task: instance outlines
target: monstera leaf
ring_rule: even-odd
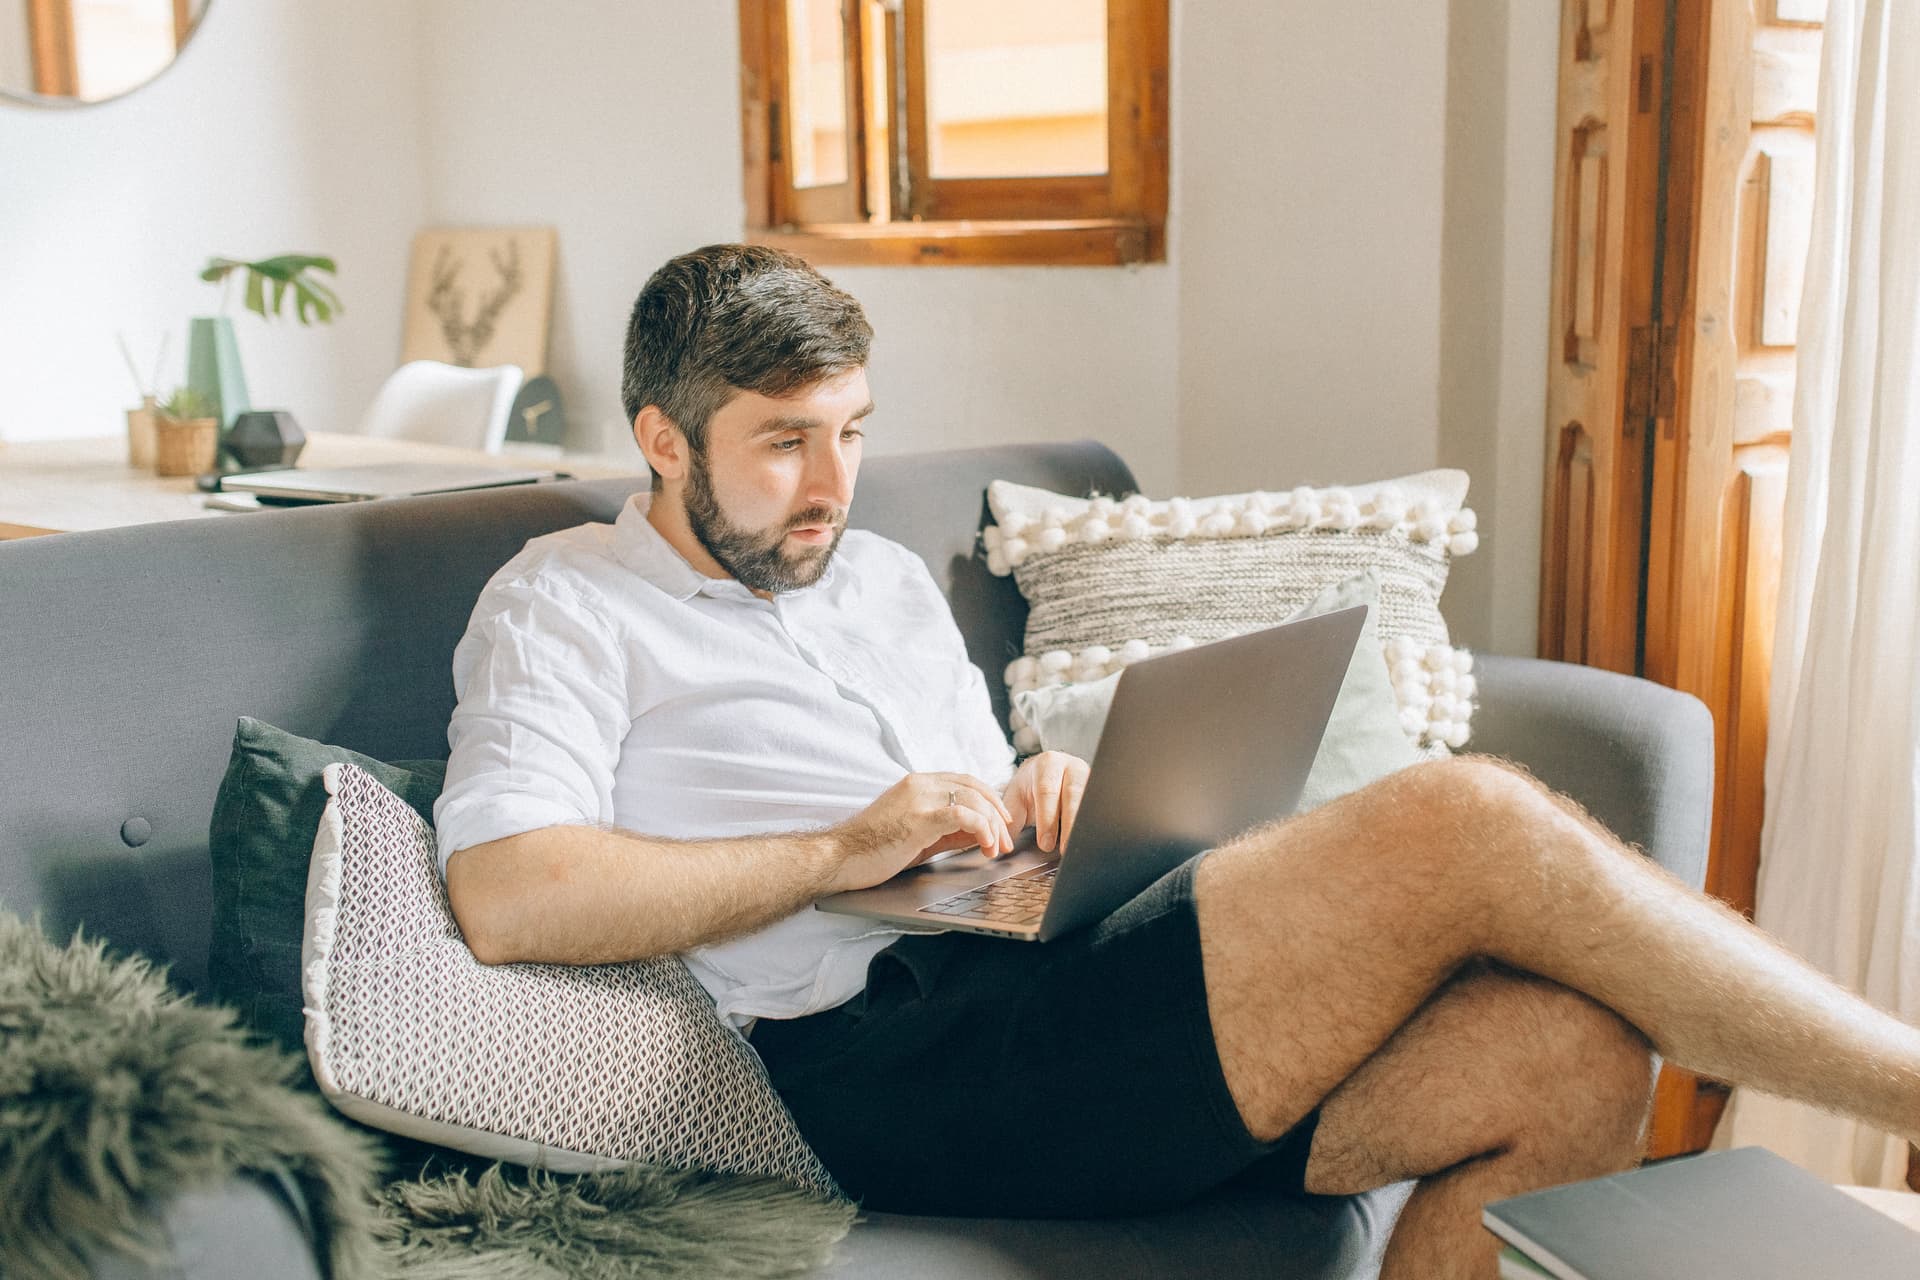
[[[334,292],[314,276],[314,272],[334,273],[337,267],[331,258],[311,255],[288,254],[255,261],[246,261],[214,257],[201,273],[201,279],[210,282],[222,282],[234,271],[246,272],[245,306],[265,318],[278,315],[287,293],[293,293],[295,318],[303,325],[316,321],[326,323],[343,308]],[[267,287],[272,286],[271,303],[267,297]]]

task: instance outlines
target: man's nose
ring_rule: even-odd
[[[842,450],[831,443],[827,448],[816,452],[814,465],[810,470],[807,499],[814,504],[832,506],[844,511],[850,504],[852,491],[853,473]]]

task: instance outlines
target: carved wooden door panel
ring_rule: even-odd
[[[1826,0],[1568,0],[1563,11],[1546,519],[1543,553],[1540,650],[1546,656],[1638,673],[1702,697],[1716,720],[1716,795],[1707,889],[1750,914],[1757,872],[1772,635],[1776,610],[1800,290],[1810,222],[1820,31]],[[1672,1068],[1662,1074],[1650,1150],[1656,1156],[1700,1149],[1709,1141],[1724,1094]]]
[[[1629,401],[1629,370],[1650,322],[1658,189],[1660,69],[1664,0],[1564,0],[1561,38],[1548,404],[1547,477],[1539,642],[1543,656],[1625,671],[1635,671],[1639,628],[1646,420],[1652,406]]]
[[[1669,205],[1660,309],[1673,339],[1674,410],[1653,437],[1643,674],[1701,697],[1715,714],[1716,796],[1707,890],[1751,915],[1758,867],[1772,646],[1783,540],[1782,525],[1796,361],[1795,342],[1811,219],[1815,109],[1825,0],[1678,0]],[[1689,1117],[1669,1112],[1667,1140],[1679,1150],[1699,1149],[1709,1139],[1724,1096],[1714,1088],[1695,1097]]]

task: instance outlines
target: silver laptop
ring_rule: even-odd
[[[1151,659],[1126,667],[1117,685],[1065,858],[1039,850],[1029,829],[1010,853],[994,861],[975,849],[935,858],[874,887],[831,895],[814,904],[821,910],[899,923],[929,925],[1027,941],[1046,941],[1105,917],[1188,858],[1258,824],[1289,815],[1297,805],[1368,611],[1357,606]]]
[[[221,491],[252,493],[267,502],[349,502],[533,483],[557,478],[556,472],[496,468],[478,464],[394,462],[325,469],[291,468],[233,474],[221,479]]]

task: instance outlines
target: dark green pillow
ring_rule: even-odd
[[[237,724],[230,760],[215,802],[210,831],[213,911],[209,974],[212,997],[234,1007],[247,1028],[305,1057],[300,967],[308,868],[315,834],[328,798],[320,776],[327,763],[348,762],[361,767],[431,822],[432,807],[443,787],[446,763],[435,759],[381,763],[357,752],[301,737],[245,716]]]

